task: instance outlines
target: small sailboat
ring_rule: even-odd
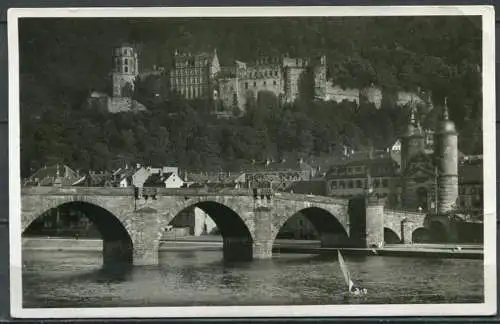
[[[348,293],[354,295],[358,296],[359,295],[366,295],[367,291],[366,289],[362,289],[358,287],[357,288],[352,280],[351,276],[340,250],[338,250],[338,259],[341,270],[347,285],[348,285]]]

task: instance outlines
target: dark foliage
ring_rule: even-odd
[[[180,19],[172,20],[62,19],[20,21],[22,170],[24,175],[44,164],[63,162],[81,170],[110,168],[124,163],[140,161],[153,164],[171,164],[194,170],[236,169],[245,161],[292,154],[305,156],[337,153],[344,144],[357,148],[369,145],[383,148],[395,141],[408,111],[394,106],[394,93],[399,90],[414,91],[418,88],[432,90],[433,101],[438,105],[447,97],[451,116],[460,131],[460,149],[466,153],[481,153],[481,20],[475,17],[386,17],[380,18],[242,19]],[[137,83],[134,98],[146,105],[150,111],[139,114],[126,113],[113,115],[83,105],[91,90],[109,91],[112,48],[124,41],[137,43],[143,71],[154,64],[169,68],[173,51],[177,48],[193,52],[216,48],[223,65],[236,59],[251,60],[263,55],[311,56],[320,53],[326,54],[330,79],[344,87],[363,87],[373,83],[385,90],[382,108],[378,110],[364,103],[358,108],[348,103],[314,102],[311,93],[307,92],[310,76],[306,74],[301,82],[303,97],[292,105],[281,106],[272,94],[263,93],[248,102],[246,115],[232,120],[217,119],[211,115],[206,101],[187,102],[177,96],[167,94],[165,77],[147,78]],[[432,124],[435,117],[423,110],[422,121]]]

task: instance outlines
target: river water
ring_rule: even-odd
[[[362,303],[370,304],[431,303],[483,303],[483,260],[477,260],[345,256],[346,261],[354,279],[370,291],[367,297],[354,299],[344,297],[346,288],[336,257],[301,254],[277,254],[270,260],[236,264],[223,263],[221,251],[160,251],[160,266],[133,267],[127,271],[111,273],[101,271],[102,257],[101,252],[81,251],[23,251],[23,307],[110,307],[232,305],[276,305],[293,304],[300,305]]]

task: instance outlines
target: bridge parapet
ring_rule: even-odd
[[[21,188],[21,195],[51,195],[55,196],[66,195],[94,196],[133,196],[134,192],[133,188],[96,187],[58,187],[41,186],[37,187],[25,187]]]
[[[22,195],[83,195],[88,196],[92,195],[101,196],[134,196],[134,188],[132,187],[123,188],[107,187],[48,187],[50,186],[41,187],[23,187],[21,190]],[[158,195],[165,196],[237,196],[248,196],[252,194],[249,189],[217,188],[153,188],[145,187],[144,190],[154,189]]]
[[[384,215],[386,219],[390,221],[394,221],[399,220],[399,223],[404,220],[407,222],[418,224],[422,226],[425,218],[427,215],[426,213],[422,213],[410,211],[400,210],[384,209]]]
[[[280,193],[275,193],[274,197],[279,199],[288,200],[300,200],[319,203],[330,204],[328,203],[346,206],[348,205],[349,201],[348,199],[344,199],[324,196],[319,196],[302,194]]]

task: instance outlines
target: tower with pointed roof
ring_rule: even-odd
[[[453,209],[458,197],[458,136],[454,122],[449,119],[447,100],[445,100],[440,122],[438,124],[435,135],[435,161],[437,169],[438,194],[437,195],[437,213],[444,214]]]
[[[416,116],[416,110],[415,105],[412,104],[410,111],[409,121],[407,125],[404,133],[401,138],[401,168],[403,172],[407,167],[409,162],[412,158],[420,153],[423,153],[425,149],[425,137],[419,122]]]

